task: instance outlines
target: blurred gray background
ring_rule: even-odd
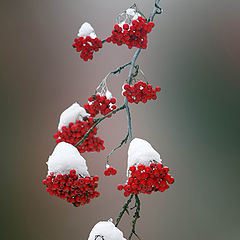
[[[47,173],[46,161],[56,145],[52,136],[56,131],[60,113],[75,101],[84,104],[102,79],[111,71],[129,61],[134,52],[125,46],[118,47],[107,43],[102,50],[94,55],[93,61],[84,63],[72,47],[72,42],[79,27],[85,20],[92,24],[98,36],[103,39],[111,33],[117,14],[129,7],[133,2],[125,0],[120,1],[34,0],[11,1],[1,0],[0,11],[1,35],[0,41],[1,117],[1,173],[1,239],[48,240],[60,240],[73,239],[86,240],[91,229],[98,221],[116,217],[126,199],[116,190],[116,185],[125,182],[125,174],[127,155],[127,145],[111,155],[111,164],[118,169],[118,175],[111,178],[104,177],[105,157],[123,138],[127,132],[126,113],[121,112],[101,125],[98,135],[105,140],[106,150],[100,153],[84,153],[91,175],[97,174],[101,177],[99,189],[101,193],[100,198],[94,200],[87,206],[76,208],[62,200],[49,196],[41,182]],[[149,37],[149,48],[143,51],[138,61],[147,78],[154,86],[159,85],[162,89],[157,101],[131,106],[134,137],[147,139],[161,155],[163,160],[169,167],[176,180],[174,186],[164,193],[156,193],[150,196],[140,196],[142,204],[141,218],[137,225],[137,231],[142,239],[227,240],[240,239],[239,221],[239,172],[240,68],[240,2],[235,0],[224,1],[220,0],[162,0],[160,4],[164,11],[162,15],[156,17],[156,26]],[[128,71],[124,70],[120,76],[111,77],[108,83],[109,89],[118,99],[118,107],[123,101],[121,94],[121,87],[127,76]],[[135,1],[140,9],[147,17],[153,8],[153,0]],[[130,230],[130,218],[126,215],[119,227],[127,238]]]

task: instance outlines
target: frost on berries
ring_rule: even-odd
[[[122,95],[126,97],[129,103],[137,103],[141,102],[145,103],[149,100],[156,100],[157,98],[157,92],[160,92],[161,88],[159,87],[155,87],[157,88],[153,89],[151,84],[148,84],[142,81],[137,82],[131,86],[127,83],[122,86],[123,90]]]
[[[50,194],[66,200],[71,203],[77,207],[89,203],[91,199],[95,198],[99,196],[99,192],[96,191],[98,178],[97,176],[91,177],[89,175],[85,159],[82,157],[75,147],[70,144],[62,142],[62,143],[57,144],[52,154],[49,158],[47,163],[48,167],[48,173],[47,177],[43,180],[43,184],[47,187],[46,191]]]
[[[128,168],[127,175],[128,177],[126,185],[118,185],[117,188],[119,191],[124,190],[124,196],[128,197],[131,194],[137,194],[141,193],[150,194],[158,191],[163,192],[169,188],[169,184],[174,184],[174,178],[168,173],[170,168],[163,166],[162,161],[158,152],[152,148],[152,146],[146,141],[142,139],[136,138],[131,141],[128,152]]]
[[[123,233],[112,223],[112,219],[111,219],[107,221],[101,221],[96,224],[92,229],[89,235],[88,240],[127,240],[123,237]]]
[[[79,143],[84,136],[88,131],[94,124],[93,118],[88,114],[84,108],[80,107],[80,104],[75,103],[61,114],[58,128],[59,130],[54,136],[55,140],[56,138],[56,143],[62,142],[66,142],[75,145]],[[97,128],[94,128],[87,138],[83,142],[83,143],[78,145],[77,148],[80,153],[86,152],[92,152],[96,151],[98,152],[105,149],[104,145],[104,141],[98,137],[96,137],[97,133]]]
[[[74,39],[73,47],[77,50],[75,51],[80,52],[80,57],[85,61],[92,60],[93,58],[93,53],[99,51],[100,48],[102,48],[102,41],[99,39],[97,37],[94,30],[90,24],[86,22],[81,26],[80,30],[79,28],[79,33],[76,35],[79,37]]]

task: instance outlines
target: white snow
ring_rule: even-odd
[[[83,121],[84,116],[85,117],[89,117],[90,116],[83,107],[81,107],[77,102],[73,104],[63,112],[62,113],[60,116],[59,125],[58,124],[58,129],[60,132],[63,126],[68,126],[70,122],[75,123],[77,119],[78,120]]]
[[[101,221],[96,224],[90,232],[88,240],[127,240],[123,237],[123,233],[112,223],[112,219],[111,219],[107,221]]]
[[[134,8],[130,8],[126,10],[126,14],[133,16],[136,14],[136,10]]]
[[[81,156],[77,149],[77,148],[70,144],[65,142],[61,142],[56,145],[56,146],[51,156],[49,156],[48,161],[46,164],[48,165],[48,175],[53,172],[55,174],[53,175],[62,174],[68,174],[70,170],[76,170],[76,173],[82,175],[83,177],[88,176],[89,176],[88,169],[86,164],[86,160]]]
[[[110,100],[112,98],[112,94],[107,88],[107,91],[105,93],[106,98]]]
[[[128,168],[134,165],[138,166],[136,165],[142,164],[148,167],[153,160],[157,162],[161,163],[161,161],[160,154],[154,149],[153,148],[150,143],[149,143],[145,140],[138,138],[136,138],[131,141],[128,151]]]
[[[142,15],[138,12],[137,12],[135,8],[130,8],[125,11],[126,17],[125,15],[125,20],[121,21],[118,25],[123,28],[123,25],[126,23],[130,25],[128,26],[132,26],[132,21],[135,20],[136,20]]]
[[[84,38],[88,36],[89,36],[94,39],[97,37],[93,28],[88,22],[84,22],[86,23],[83,23],[79,30],[78,34],[76,35],[79,37],[84,37]]]

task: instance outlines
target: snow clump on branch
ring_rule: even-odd
[[[86,160],[82,157],[78,151],[74,146],[70,144],[65,142],[62,142],[57,144],[52,154],[49,158],[47,163],[48,167],[48,175],[49,175],[54,172],[54,175],[61,174],[68,174],[71,170],[75,170],[77,174],[79,174],[84,177],[89,176],[88,169],[86,164]]]
[[[96,36],[94,28],[87,22],[86,22],[82,24],[77,35],[78,37],[82,37],[87,38],[85,37],[89,36],[93,39],[94,39],[98,36]]]
[[[134,138],[131,142],[128,151],[128,170],[131,166],[135,165],[137,166],[141,164],[142,164],[146,166],[150,165],[150,163],[154,161],[155,162],[161,163],[162,161],[160,157],[160,154],[152,147],[150,143],[149,143],[145,140],[138,138]]]
[[[111,219],[107,221],[101,221],[96,224],[91,231],[89,236],[88,240],[127,240],[123,237],[123,233],[112,223],[112,219]]]
[[[77,102],[73,104],[63,112],[62,113],[60,116],[59,125],[58,124],[58,129],[60,132],[63,126],[64,126],[68,127],[70,122],[74,123],[78,120],[83,121],[83,118],[88,117],[90,116],[83,107],[81,107]]]

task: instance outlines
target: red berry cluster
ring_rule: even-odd
[[[100,39],[96,38],[94,39],[89,36],[85,37],[87,38],[82,37],[76,38],[74,40],[73,47],[77,49],[76,50],[77,52],[81,52],[80,57],[85,61],[92,60],[93,57],[93,53],[98,51],[100,47],[101,49],[102,47],[102,42]]]
[[[117,174],[117,170],[112,167],[107,168],[104,172],[105,177],[106,176],[115,175]]]
[[[100,194],[99,192],[95,191],[98,185],[97,181],[99,180],[98,176],[81,178],[77,175],[75,170],[71,170],[69,174],[59,174],[56,176],[52,173],[43,180],[43,184],[47,187],[46,191],[49,192],[50,195],[54,195],[62,199],[65,199],[72,204],[77,207],[81,205],[87,204],[89,203],[91,199],[98,197]]]
[[[116,105],[113,105],[116,103],[116,99],[115,98],[107,99],[106,96],[100,96],[99,94],[91,96],[88,100],[89,102],[89,103],[84,105],[84,107],[89,114],[93,117],[94,117],[99,113],[103,114],[101,115],[106,115],[112,111],[112,110],[116,109]],[[108,116],[111,117],[112,115]]]
[[[61,131],[59,131],[55,134],[54,135],[55,140],[56,138],[56,143],[63,142],[63,141],[71,144],[75,146],[84,136],[93,125],[94,125],[93,118],[89,117],[86,121],[83,121],[77,120],[75,124],[71,123],[70,122],[68,127],[64,126],[62,127]],[[85,139],[83,143],[77,146],[77,148],[80,153],[86,152],[92,152],[96,151],[98,152],[105,149],[104,145],[104,141],[98,137],[94,137],[97,133],[97,128],[94,128],[92,132],[89,134],[88,138]]]
[[[161,88],[159,87],[155,87],[157,88],[153,89],[151,84],[146,84],[145,82],[141,81],[140,81],[131,86],[126,83],[123,87],[123,96],[125,96],[130,103],[137,103],[141,102],[146,103],[147,101],[152,99],[156,101],[157,97],[156,93],[159,92],[160,92]]]
[[[164,166],[160,163],[154,164],[156,163],[151,163],[150,166],[146,166],[141,164],[136,168],[135,166],[131,166],[129,169],[131,173],[131,175],[125,185],[118,185],[118,190],[121,190],[120,191],[124,189],[124,196],[127,197],[131,194],[137,194],[141,193],[150,194],[154,191],[156,192],[158,191],[163,192],[170,187],[169,186],[168,184],[173,184],[174,182],[174,178],[170,175],[168,174],[169,170],[169,168]]]
[[[147,20],[142,17],[138,17],[138,19],[132,21],[132,25],[130,27],[128,24],[124,24],[122,29],[117,23],[114,27],[114,30],[112,31],[112,35],[105,40],[110,43],[111,42],[120,46],[123,44],[126,44],[130,50],[133,46],[134,47],[145,49],[147,48],[147,42],[148,44],[147,38],[147,34],[151,32],[152,28],[154,27],[154,23],[152,22],[146,23]]]

